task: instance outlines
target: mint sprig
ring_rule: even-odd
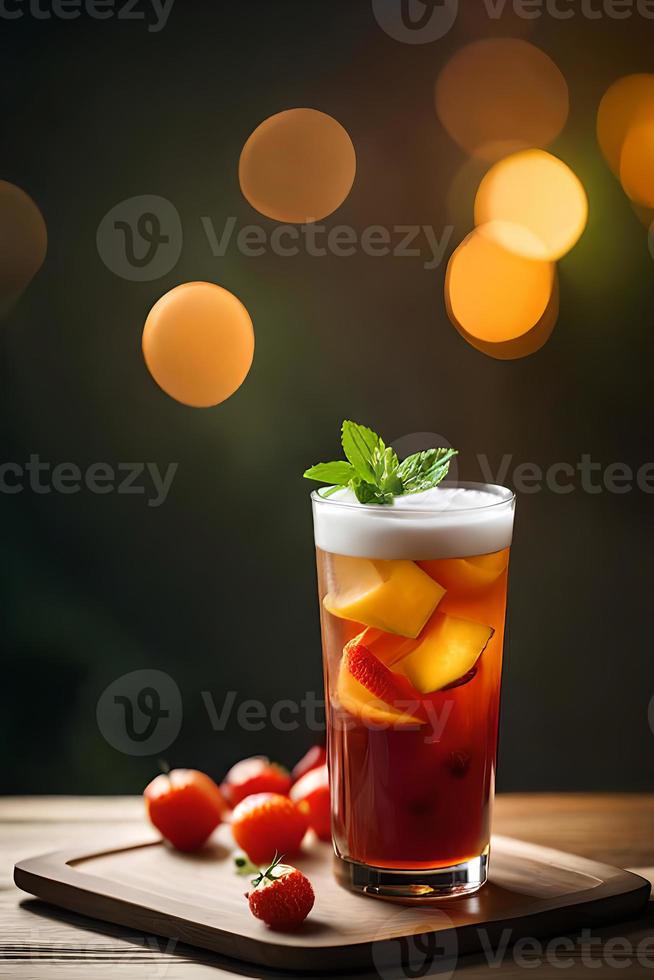
[[[450,462],[458,452],[452,449],[437,448],[439,449],[430,449],[413,455],[404,460],[398,468],[397,474],[403,485],[403,493],[408,494],[417,493],[435,486],[442,481],[449,469]]]
[[[386,445],[379,435],[365,426],[347,420],[342,423],[341,441],[346,460],[317,464],[304,472],[303,477],[331,485],[321,493],[325,498],[340,489],[351,488],[360,502],[366,504],[392,504],[395,496],[420,492],[436,486],[447,476],[451,459],[458,454],[456,450],[443,448],[426,450],[410,456],[400,463],[394,450]]]

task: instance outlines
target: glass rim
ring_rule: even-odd
[[[358,512],[374,513],[376,515],[383,514],[395,517],[409,517],[417,515],[446,516],[454,514],[473,514],[514,503],[516,499],[516,494],[508,488],[498,484],[485,483],[472,481],[444,481],[438,485],[447,488],[480,490],[493,493],[498,499],[490,503],[485,503],[469,507],[452,507],[444,510],[431,507],[415,507],[403,508],[380,504],[362,504],[358,502],[339,500],[329,497],[322,496],[319,489],[312,491],[310,495],[312,500],[320,503],[338,507],[354,509]]]

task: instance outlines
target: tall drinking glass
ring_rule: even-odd
[[[322,632],[332,807],[332,829],[338,880],[346,886],[371,895],[424,900],[471,893],[482,887],[487,878],[496,756],[508,566],[515,501],[511,491],[492,485],[463,484],[430,491],[428,507],[424,495],[400,497],[390,506],[366,505],[335,495],[312,494]]]

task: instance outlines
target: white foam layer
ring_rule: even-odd
[[[456,487],[441,486],[418,494],[396,497],[392,505],[361,505],[351,490],[339,490],[327,499],[312,493],[315,542],[320,549],[337,554],[378,559],[399,559],[422,560],[480,555],[498,551],[510,545],[513,527],[514,497],[508,489],[493,485],[466,484]]]

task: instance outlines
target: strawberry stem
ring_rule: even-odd
[[[256,888],[264,879],[275,880],[274,876],[272,873],[276,867],[280,864],[284,856],[275,851],[275,854],[271,863],[265,870],[261,870],[258,876],[252,880],[252,885]]]

